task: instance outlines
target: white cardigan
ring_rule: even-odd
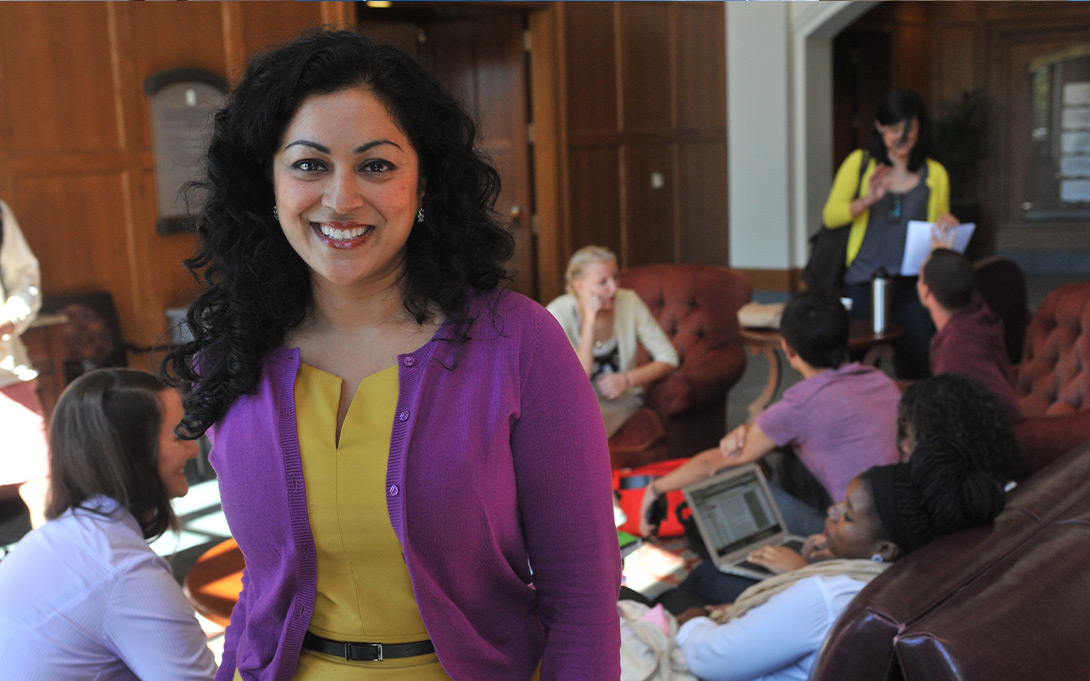
[[[653,361],[661,361],[676,367],[679,363],[678,353],[638,294],[630,289],[618,289],[614,304],[614,335],[617,340],[620,365],[622,373],[634,369],[638,343],[642,343],[651,355]],[[573,347],[578,347],[581,338],[577,299],[573,294],[564,294],[550,302],[547,308],[560,323]]]
[[[0,337],[0,388],[22,381],[32,380],[38,376],[30,365],[25,347],[18,337],[22,334],[36,317],[41,305],[39,264],[26,242],[14,215],[6,203],[0,200],[3,219],[3,242],[0,250],[0,319],[14,321],[15,334]]]

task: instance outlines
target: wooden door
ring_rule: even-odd
[[[424,49],[433,72],[466,106],[478,119],[480,144],[500,174],[503,186],[495,208],[499,216],[508,221],[516,242],[515,255],[510,265],[514,278],[513,289],[536,300],[538,293],[535,246],[532,225],[531,157],[529,134],[527,59],[524,40],[525,17],[522,12],[507,12],[435,22],[426,26]]]

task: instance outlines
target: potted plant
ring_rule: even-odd
[[[992,239],[981,232],[981,202],[976,190],[977,169],[981,161],[991,153],[987,142],[988,102],[982,90],[963,91],[959,99],[942,105],[932,124],[932,136],[931,155],[945,167],[949,175],[951,188],[951,213],[962,222],[973,222],[977,224],[977,233],[970,245],[968,256],[975,259],[986,254]]]

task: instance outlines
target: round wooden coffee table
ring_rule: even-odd
[[[211,621],[225,627],[230,623],[230,616],[242,589],[242,573],[245,565],[241,551],[232,537],[212,547],[200,556],[186,575],[184,587],[185,594],[196,610]]]

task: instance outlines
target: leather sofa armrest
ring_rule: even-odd
[[[746,367],[746,355],[741,344],[730,343],[721,345],[703,353],[691,353],[682,365],[651,386],[646,393],[646,403],[665,419],[673,415],[700,409],[723,397],[740,378]]]
[[[1014,434],[1021,451],[1022,462],[1015,474],[1016,479],[1023,479],[1090,439],[1090,410],[1082,410],[1062,415],[1028,417],[1014,426]]]

